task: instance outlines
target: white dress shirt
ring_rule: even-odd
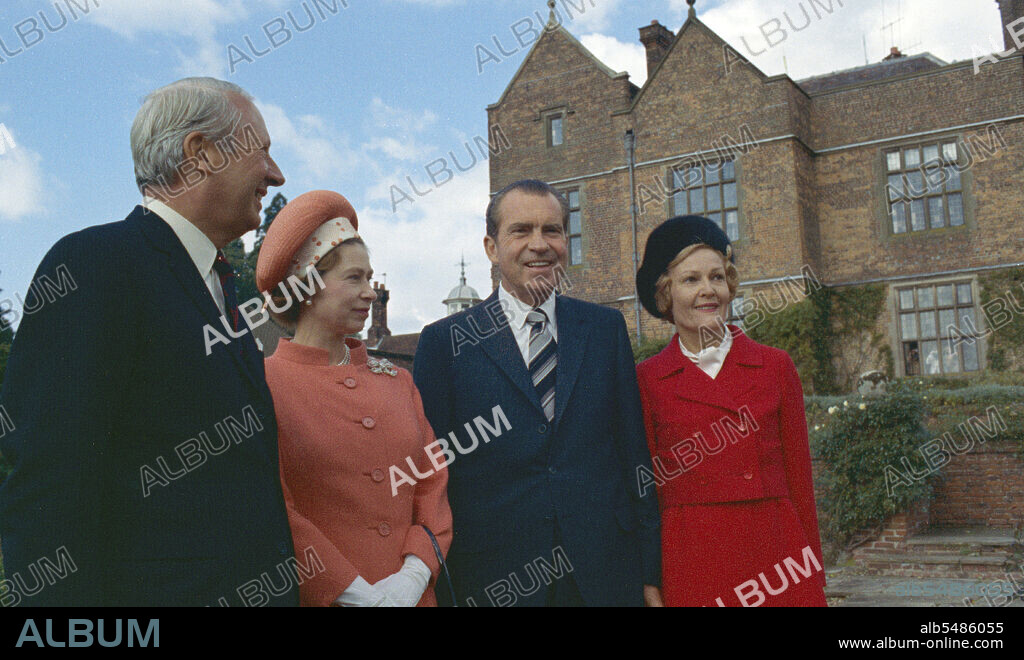
[[[509,323],[520,351],[524,359],[525,364],[529,365],[529,345],[532,326],[528,325],[526,319],[528,313],[534,309],[511,294],[500,283],[499,288],[499,298],[502,302],[502,307],[509,319]],[[539,306],[540,310],[544,311],[548,319],[547,327],[556,343],[558,339],[557,328],[557,323],[555,315],[555,294],[553,290],[546,301]]]
[[[680,336],[679,345],[683,354],[709,376],[714,380],[720,371],[723,365],[732,343],[732,332],[725,332],[725,337],[718,346],[708,347],[695,354],[690,351],[684,346]]]
[[[160,200],[144,197],[143,206],[166,222],[174,232],[186,250],[211,294],[216,305],[222,315],[226,317],[226,305],[219,275],[213,268],[217,253],[217,248],[205,234],[183,216]]]

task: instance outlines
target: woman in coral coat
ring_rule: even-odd
[[[302,606],[436,606],[432,583],[451,541],[451,513],[446,496],[447,470],[426,447],[436,442],[409,372],[368,356],[363,342],[345,336],[361,332],[376,296],[370,284],[372,275],[366,246],[356,232],[358,220],[350,204],[338,193],[315,191],[300,196],[280,210],[262,245],[256,272],[259,290],[273,293],[268,300],[273,317],[295,329],[294,340],[282,340],[273,356],[266,360],[266,376],[274,401],[278,425],[281,475],[297,559],[306,569],[298,575]],[[407,477],[395,484],[391,466],[408,476],[412,462],[419,482]]]
[[[792,360],[784,351],[753,342],[738,327],[724,324],[738,281],[729,240],[718,226],[706,218],[688,216],[668,220],[651,233],[637,281],[639,295],[649,313],[674,323],[677,333],[662,352],[638,365],[638,378],[654,472],[640,477],[642,487],[657,487],[662,514],[663,597],[667,606],[824,606],[824,575],[813,488],[802,388]]]

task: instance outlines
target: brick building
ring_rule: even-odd
[[[946,63],[928,54],[904,56],[895,50],[880,63],[798,81],[763,74],[699,20],[693,7],[677,34],[656,22],[639,29],[650,75],[642,88],[601,63],[553,17],[498,101],[487,108],[490,131],[499,126],[512,146],[490,159],[491,192],[523,177],[547,180],[566,193],[572,207],[568,275],[574,296],[620,309],[633,333],[639,328],[645,338],[668,338],[672,327],[640,310],[634,295],[635,258],[653,227],[674,214],[697,213],[718,221],[734,241],[741,284],[732,312],[738,319],[760,319],[820,284],[838,290],[882,284],[886,293],[873,332],[880,340],[871,352],[854,339],[836,350],[856,357],[848,371],[890,366],[895,375],[981,374],[989,369],[988,340],[956,341],[965,335],[983,337],[992,321],[981,302],[985,275],[1022,266],[1024,181],[1024,60],[1011,31],[996,25],[1008,49],[976,69],[973,60]],[[1024,16],[1024,0],[998,0],[1004,25]],[[1015,297],[1024,310],[1024,291]]]

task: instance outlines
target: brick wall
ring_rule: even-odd
[[[904,552],[907,548],[906,540],[927,528],[929,523],[929,506],[927,502],[919,502],[910,506],[907,512],[897,514],[883,523],[882,529],[873,539],[857,547],[852,554],[857,557],[873,554],[887,554],[893,552]]]
[[[971,452],[955,456],[941,471],[945,479],[937,485],[931,508],[931,523],[936,526],[982,526],[1010,529],[1024,529],[1024,461],[1017,455],[1015,447],[1010,443],[987,443],[976,446]]]

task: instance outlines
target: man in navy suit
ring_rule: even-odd
[[[148,95],[132,126],[131,139],[136,179],[145,201],[123,221],[87,228],[62,238],[44,257],[27,298],[42,302],[19,326],[0,399],[15,428],[0,437],[0,450],[15,467],[0,491],[0,533],[7,580],[0,585],[0,600],[6,605],[237,605],[298,605],[297,566],[279,480],[276,418],[264,377],[262,357],[238,315],[232,273],[220,251],[229,241],[259,226],[262,196],[285,180],[269,153],[267,129],[249,94],[232,84],[205,77],[175,82]],[[63,296],[42,297],[39,284],[62,272],[69,281]],[[230,325],[239,337],[208,349],[209,327],[222,336]]]
[[[630,345],[623,317],[616,311],[557,294],[556,287],[566,265],[568,204],[554,188],[538,180],[517,181],[495,195],[486,213],[485,251],[502,276],[499,288],[484,303],[430,325],[422,330],[413,372],[429,420],[438,438],[450,438],[448,495],[454,518],[454,539],[447,559],[458,605],[541,606],[636,606],[660,604],[660,557],[659,516],[653,488],[645,496],[637,486],[637,468],[651,468]],[[469,439],[470,422],[493,411],[500,436]],[[448,594],[442,586],[437,593],[442,602]]]

